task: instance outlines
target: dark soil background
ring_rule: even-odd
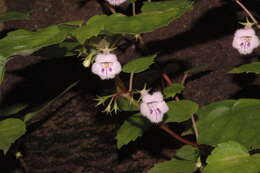
[[[0,87],[2,96],[1,100],[2,104],[19,103],[27,103],[31,105],[38,105],[43,103],[57,95],[71,83],[80,79],[79,85],[63,96],[45,112],[38,116],[34,125],[28,126],[28,132],[11,150],[7,157],[0,156],[0,173],[7,173],[21,172],[19,163],[12,157],[11,152],[17,149],[23,153],[28,173],[146,173],[155,163],[171,159],[175,150],[181,146],[179,142],[173,139],[159,129],[154,127],[141,138],[120,150],[116,150],[116,143],[115,139],[116,131],[120,126],[127,115],[122,114],[111,116],[103,114],[100,109],[95,108],[94,98],[112,85],[111,81],[101,81],[82,66],[82,61],[75,57],[61,57],[52,59],[39,53],[26,57],[17,57],[7,63],[7,71],[4,82]],[[168,26],[144,35],[144,41],[152,52],[161,52],[158,61],[162,64],[176,63],[178,68],[175,73],[170,74],[174,81],[179,81],[182,76],[181,71],[206,64],[206,69],[202,72],[193,75],[188,78],[183,97],[197,102],[202,105],[225,99],[246,97],[259,98],[260,78],[251,74],[232,75],[226,73],[236,66],[258,60],[260,47],[252,54],[248,56],[241,56],[231,45],[234,31],[241,26],[237,23],[244,20],[244,14],[234,1],[227,0],[202,0],[194,3],[194,8],[179,19],[173,22]],[[31,11],[31,16],[29,20],[6,22],[2,36],[9,31],[20,28],[32,30],[68,21],[83,20],[88,20],[91,16],[109,12],[101,5],[103,1],[89,0],[7,0],[6,4],[9,11]],[[123,52],[119,53],[120,62],[124,63],[140,54],[131,46]],[[259,1],[243,1],[259,20]],[[180,134],[181,130],[177,124],[173,124],[173,128]],[[121,10],[128,10],[128,4],[124,4]]]

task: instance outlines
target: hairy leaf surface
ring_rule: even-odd
[[[44,47],[60,43],[61,42],[67,37],[66,33],[61,31],[57,26],[52,26],[33,32],[21,29],[8,33],[8,35],[2,39],[0,41],[0,79],[3,79],[4,71],[4,67],[6,63],[10,58],[11,56],[16,55],[20,55],[24,56],[29,55],[43,47]],[[0,80],[0,84],[1,82],[3,80]]]
[[[236,73],[234,74],[241,73],[253,73],[260,74],[260,62],[253,62],[255,63],[246,64],[242,65],[231,70],[229,73]]]
[[[144,131],[148,129],[151,125],[151,123],[144,117],[138,113],[133,115],[126,120],[117,132],[116,138],[117,140],[117,148],[119,149],[124,145],[128,144],[129,142],[134,141],[139,137],[143,135]]]
[[[260,171],[260,154],[249,155],[247,148],[238,143],[234,141],[229,141],[229,142],[218,144],[216,148],[214,149],[212,153],[207,159],[207,165],[205,168],[205,173],[239,173],[237,172],[246,173],[259,173]]]
[[[28,13],[24,13],[15,11],[11,11],[9,12],[5,12],[7,13],[0,14],[0,22],[3,22],[11,20],[23,20],[28,18],[29,16],[29,14]]]
[[[138,73],[142,72],[146,70],[154,63],[154,59],[156,56],[157,55],[152,55],[150,56],[144,57],[136,59],[131,61],[125,65],[123,67],[122,71],[126,73]]]
[[[24,122],[19,119],[14,118],[10,118],[5,120],[0,121],[0,150],[3,150],[5,154],[8,151],[12,143],[13,143],[19,138],[26,133],[26,128]]]
[[[254,147],[260,144],[260,100],[254,99],[241,99],[237,100],[227,100],[214,103],[207,105],[203,107],[198,111],[199,119],[198,123],[199,135],[198,143],[212,145],[214,146],[220,143],[226,142],[230,140],[234,140],[239,142],[247,147]]]
[[[183,100],[179,101],[171,101],[167,103],[169,107],[169,112],[168,110],[167,115],[165,121],[166,123],[173,122],[182,122],[187,120],[191,118],[191,117],[198,109],[198,104],[192,101],[188,100]]]

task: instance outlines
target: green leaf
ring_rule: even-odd
[[[1,108],[0,111],[0,116],[7,116],[15,114],[21,111],[27,107],[27,105],[25,104],[14,104],[16,105],[12,105],[5,107]]]
[[[59,48],[61,49],[65,49],[63,50],[66,51],[64,55],[65,56],[72,56],[76,55],[76,51],[75,50],[81,45],[77,42],[72,42],[64,41],[66,42],[61,42],[63,43],[59,44]]]
[[[7,36],[0,40],[0,79],[4,79],[3,78],[4,70],[5,63],[9,60],[11,56],[16,55],[21,55],[25,56],[30,54],[40,49],[40,48],[52,45],[57,44],[63,41],[66,37],[67,36],[65,32],[61,32],[57,26],[50,26],[50,27],[38,30],[37,32],[33,32],[25,30],[20,29],[9,33],[8,34]],[[1,84],[1,80],[0,81]]]
[[[195,73],[196,73],[200,72],[205,71],[208,66],[209,65],[200,65],[202,66],[198,66],[190,69],[184,72],[184,74]]]
[[[141,9],[143,13],[154,12],[162,12],[173,11],[177,11],[177,13],[183,13],[182,10],[186,10],[187,8],[191,8],[192,3],[190,1],[184,0],[168,0],[168,1],[150,2],[144,2],[144,4]]]
[[[254,147],[260,144],[260,115],[260,100],[254,99],[240,99],[238,100],[227,100],[214,103],[207,105],[203,107],[198,111],[199,119],[198,123],[199,137],[198,142],[202,144],[216,145],[230,140],[234,140],[239,142],[249,148]]]
[[[163,92],[165,96],[165,98],[168,98],[173,97],[177,94],[180,94],[183,90],[185,88],[182,84],[176,83],[172,84],[171,86],[164,88]]]
[[[236,73],[234,74],[241,73],[253,73],[260,74],[260,62],[253,62],[255,63],[245,64],[233,69],[227,73]]]
[[[105,27],[106,31],[110,32],[114,34],[116,33],[119,34],[139,34],[147,32],[150,32],[154,30],[168,25],[172,20],[176,19],[192,8],[192,4],[190,1],[186,0],[171,0],[173,1],[153,2],[147,2],[143,5],[142,9],[142,13],[138,14],[139,15],[128,17],[130,16],[125,16],[117,14],[112,15]]]
[[[260,154],[255,154],[251,156],[249,154],[246,148],[237,142],[231,141],[228,142],[220,144],[213,150],[211,155],[207,158],[207,165],[204,169],[205,173],[240,173],[238,172],[245,173],[259,173],[260,171]]]
[[[129,142],[134,141],[139,137],[143,135],[144,131],[146,131],[151,125],[151,123],[144,117],[139,113],[133,115],[126,120],[117,132],[116,138],[117,140],[117,148],[119,149],[124,145],[128,144]]]
[[[175,157],[183,160],[196,161],[199,155],[199,153],[198,148],[194,147],[190,145],[186,145],[182,147],[176,151],[176,153]]]
[[[195,167],[197,159],[199,155],[198,150],[198,148],[190,146],[191,145],[185,145],[176,151],[176,153],[175,158],[169,161],[164,162],[157,164],[151,169],[147,172],[150,173],[193,173],[194,170],[195,172],[196,167]]]
[[[27,122],[36,116],[41,112],[41,108],[39,108],[39,110],[32,112],[28,112],[30,113],[25,114],[24,119],[23,119],[25,123]]]
[[[122,71],[126,73],[138,73],[142,72],[146,70],[154,63],[154,59],[156,56],[157,55],[153,55],[149,56],[136,59],[131,61],[125,65],[124,64],[123,69]]]
[[[192,9],[192,3],[187,0],[173,0],[171,1],[166,1],[158,3],[159,2],[150,2],[144,5],[142,9],[143,12],[137,15],[133,16],[126,16],[117,13],[109,16],[103,15],[94,16],[88,21],[87,25],[84,25],[74,32],[74,35],[82,45],[85,41],[93,36],[96,36],[100,34],[132,34],[134,35],[149,32],[167,25],[173,20],[178,18],[188,10]],[[158,8],[156,10],[153,6],[158,6],[156,7],[165,6],[169,6],[166,8]]]
[[[77,28],[78,30],[78,27],[73,25],[70,25],[61,24],[57,25],[60,31],[65,33],[69,36],[72,36],[72,34]]]
[[[11,11],[6,13],[0,14],[0,22],[3,22],[11,20],[23,20],[28,18],[29,17],[29,13],[24,13],[15,11]]]
[[[85,25],[79,28],[73,32],[73,36],[82,44],[84,44],[86,40],[94,36],[100,35],[98,34],[104,29],[105,25],[108,21],[109,20],[109,16],[103,15],[97,15],[95,16],[94,16],[88,20],[87,25]]]
[[[198,104],[192,101],[188,100],[183,100],[179,101],[171,101],[167,103],[169,107],[169,112],[168,110],[166,118],[165,122],[167,123],[172,122],[182,122],[187,120],[195,113],[196,113],[199,107]]]
[[[194,134],[194,130],[191,128],[190,128],[186,130],[181,133],[181,136],[192,135]]]
[[[84,24],[84,21],[72,21],[63,23],[61,24],[65,25],[78,26],[80,26]]]
[[[153,168],[148,171],[148,173],[193,173],[193,172],[195,169],[195,162],[193,161],[182,160],[172,159],[173,160],[163,162],[161,163],[156,164]]]
[[[4,78],[5,68],[5,64],[6,62],[5,61],[1,61],[1,58],[0,60],[0,84],[1,86],[1,82],[2,82]]]
[[[119,106],[119,109],[125,111],[138,111],[139,109],[139,108],[132,104],[130,104],[129,100],[125,98],[120,98],[116,100],[118,101],[117,102]]]
[[[138,0],[128,0],[129,3],[133,3],[137,1]]]
[[[5,120],[0,121],[0,150],[3,150],[5,154],[6,154],[10,147],[12,143],[13,143],[19,138],[26,133],[26,128],[24,122],[18,119],[12,118],[10,118]]]

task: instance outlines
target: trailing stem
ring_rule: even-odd
[[[135,2],[133,2],[132,5],[132,15],[135,16],[136,14],[136,9]]]
[[[200,146],[196,143],[183,138],[176,133],[165,125],[166,124],[161,124],[163,125],[160,125],[161,130],[162,129],[176,139],[181,142],[185,144],[187,144],[191,145],[195,147],[196,147]]]
[[[254,17],[250,11],[238,0],[235,0],[235,1],[247,14],[256,25],[257,23],[258,24],[258,22]],[[260,26],[258,25],[257,26],[257,28],[260,29]]]
[[[198,141],[198,137],[199,135],[197,126],[196,121],[194,115],[191,116],[191,118],[193,127],[195,134],[197,142]]]
[[[160,124],[159,127],[166,132],[171,136],[177,140],[185,144],[191,145],[196,147],[200,146],[196,143],[183,138],[176,133],[172,130],[165,125],[167,124]],[[121,79],[117,76],[117,77],[115,81],[117,88],[122,91],[120,91],[118,92],[127,93],[126,88],[124,84]],[[129,94],[126,94],[122,96],[129,100],[132,104],[139,108],[140,106],[138,102],[132,98]]]
[[[166,124],[161,124],[159,127],[170,135],[174,138],[181,142],[185,144],[191,145],[197,147],[200,145],[196,143],[183,138],[176,133],[165,125]],[[172,85],[173,83],[173,82],[166,73],[164,73],[162,74],[163,80],[164,78],[168,86]],[[147,48],[143,46],[145,45],[143,44],[145,44],[143,39],[141,35],[138,35],[137,38],[139,42],[139,43],[141,46],[142,47],[148,52]],[[180,100],[177,95],[176,98],[175,96],[176,101],[180,101]],[[139,108],[139,105],[138,106]]]
[[[133,71],[130,75],[129,84],[129,92],[131,92],[133,87],[133,81],[134,75]]]
[[[28,169],[24,160],[22,159],[24,158],[18,158],[18,160],[19,160],[22,167],[24,173],[29,173]]]
[[[113,15],[114,13],[115,15],[116,11],[112,6],[108,4],[107,6],[109,10]]]

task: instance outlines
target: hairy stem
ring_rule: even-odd
[[[255,24],[258,24],[258,22],[254,17],[250,11],[238,0],[235,0],[235,1],[247,14],[252,20]]]
[[[113,15],[114,13],[115,15],[116,11],[112,6],[108,4],[107,6],[109,10]]]
[[[168,128],[165,124],[161,124],[160,127],[163,130],[169,134],[174,138],[179,141],[185,144],[191,145],[193,146],[197,146],[195,147],[199,146],[198,144],[183,138],[176,133],[172,130]],[[141,45],[142,48],[146,50],[147,53],[148,51],[148,49],[143,45],[145,44],[143,39],[141,35],[138,35],[137,37],[140,45]],[[166,81],[168,86],[172,85],[173,82],[172,81],[166,73],[163,73],[162,76]],[[134,105],[138,107],[139,107],[139,103],[134,101]],[[177,96],[175,97],[176,101],[179,101],[180,100]],[[128,95],[127,99],[130,99],[132,98],[129,96]],[[132,101],[130,100],[128,100],[130,101]],[[132,100],[133,101],[133,98]]]
[[[191,116],[191,118],[193,127],[195,134],[197,142],[198,141],[198,137],[199,135],[198,130],[195,119],[194,115]]]
[[[131,72],[129,82],[129,92],[131,92],[133,87],[133,82],[134,74],[135,73]]]
[[[191,145],[194,146],[196,146],[197,148],[198,144],[183,138],[176,133],[172,130],[168,128],[165,124],[161,124],[159,127],[170,135],[177,140],[185,144]],[[125,87],[123,82],[117,75],[116,82],[117,88],[121,90],[122,91],[120,92],[125,91],[126,87]],[[140,107],[139,103],[128,94],[124,95],[124,97],[130,101],[131,101],[132,104],[139,108]],[[126,93],[128,92],[123,92]],[[119,85],[121,86],[118,86]]]
[[[184,85],[186,80],[188,76],[188,73],[185,73],[181,81],[181,85],[182,83]]]
[[[135,16],[136,14],[136,9],[135,2],[133,2],[132,5],[132,15]]]
[[[28,169],[25,162],[22,158],[19,158],[20,163],[23,169],[23,172],[25,173],[29,173]]]
[[[160,125],[161,130],[162,129],[176,139],[181,142],[185,144],[187,144],[191,145],[195,147],[196,147],[200,146],[196,143],[185,139],[180,136],[172,130],[169,128],[164,124]]]

